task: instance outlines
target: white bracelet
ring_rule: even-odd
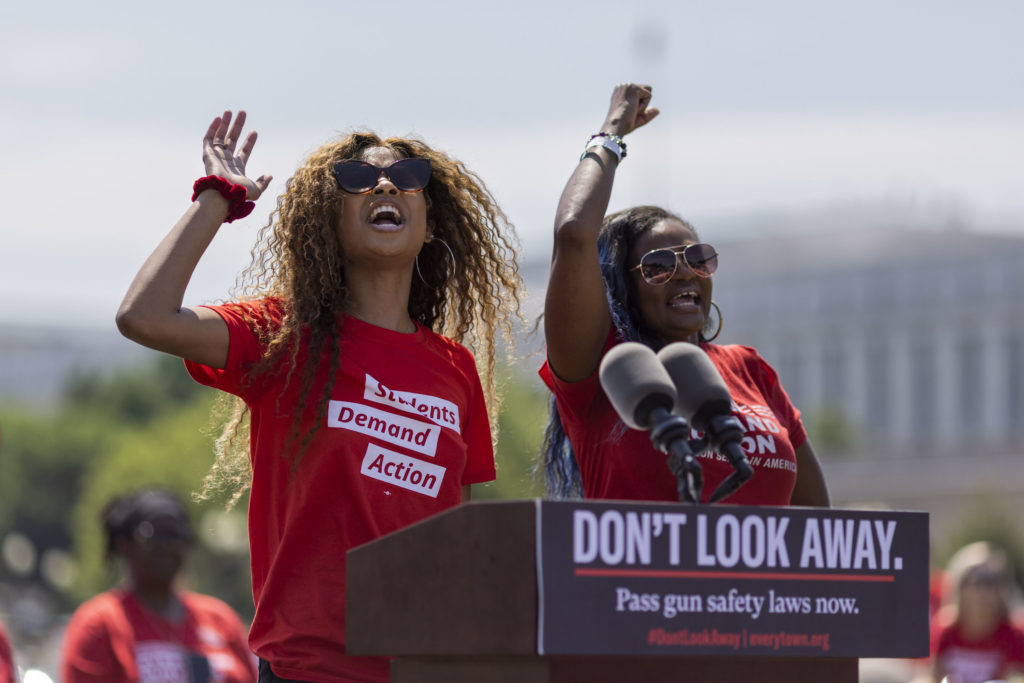
[[[620,161],[627,156],[626,145],[619,136],[611,135],[603,133],[599,133],[590,137],[580,158],[582,160],[590,149],[597,147],[603,147],[615,154],[618,161]]]

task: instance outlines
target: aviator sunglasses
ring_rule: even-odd
[[[333,167],[334,176],[340,188],[349,194],[362,194],[370,192],[377,184],[382,173],[400,190],[408,192],[422,191],[428,184],[431,173],[431,162],[424,158],[402,158],[385,167],[379,167],[360,160],[346,160],[335,163]]]
[[[635,270],[639,269],[642,277],[650,285],[661,285],[666,283],[674,276],[680,260],[696,275],[705,278],[709,277],[716,271],[718,263],[716,250],[709,244],[698,243],[674,248],[662,248],[651,250],[643,255],[638,265],[630,270]]]

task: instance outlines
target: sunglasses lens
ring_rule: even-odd
[[[370,191],[376,184],[380,171],[376,167],[361,161],[350,160],[336,163],[334,167],[334,174],[339,187],[346,192],[353,194],[360,194]]]
[[[671,278],[675,271],[677,260],[676,254],[671,249],[660,249],[646,253],[642,258],[640,266],[641,275],[649,284],[663,284]]]
[[[386,171],[387,175],[397,188],[403,191],[418,191],[424,189],[429,182],[431,171],[430,160],[421,158],[408,158],[395,161]]]
[[[695,244],[687,247],[684,252],[684,256],[689,267],[698,275],[704,277],[710,277],[717,269],[718,262],[717,258],[717,254],[712,246],[707,244]]]
[[[419,158],[399,159],[384,170],[363,161],[351,160],[339,162],[334,165],[334,174],[339,187],[346,192],[353,194],[362,194],[370,191],[376,186],[382,171],[400,191],[419,191],[425,188],[430,178],[431,168],[429,160]]]

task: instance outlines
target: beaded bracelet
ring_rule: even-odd
[[[197,179],[193,186],[192,202],[196,201],[200,193],[207,189],[216,189],[229,203],[229,212],[224,221],[230,223],[237,219],[248,216],[253,210],[255,206],[255,202],[246,200],[247,190],[244,186],[234,184],[222,177],[211,175]]]
[[[616,155],[618,162],[627,157],[627,148],[626,144],[620,136],[601,132],[590,136],[586,144],[585,149],[580,158],[582,160],[586,155],[589,150],[595,147],[604,147]]]

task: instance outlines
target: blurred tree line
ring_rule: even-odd
[[[49,615],[68,612],[83,600],[114,585],[120,577],[119,566],[106,558],[99,514],[109,499],[140,487],[156,485],[172,489],[187,502],[198,539],[184,580],[191,589],[222,597],[246,619],[252,616],[244,498],[230,511],[225,511],[225,500],[195,500],[195,496],[213,459],[213,439],[218,427],[211,417],[218,392],[191,381],[178,358],[156,353],[153,363],[111,375],[79,374],[70,381],[58,405],[47,411],[10,404],[0,406],[0,587],[7,585],[7,603],[30,593]],[[498,482],[474,487],[474,497],[482,499],[528,498],[539,494],[531,471],[546,416],[547,398],[533,375],[524,376],[512,371],[505,377],[497,459]]]

